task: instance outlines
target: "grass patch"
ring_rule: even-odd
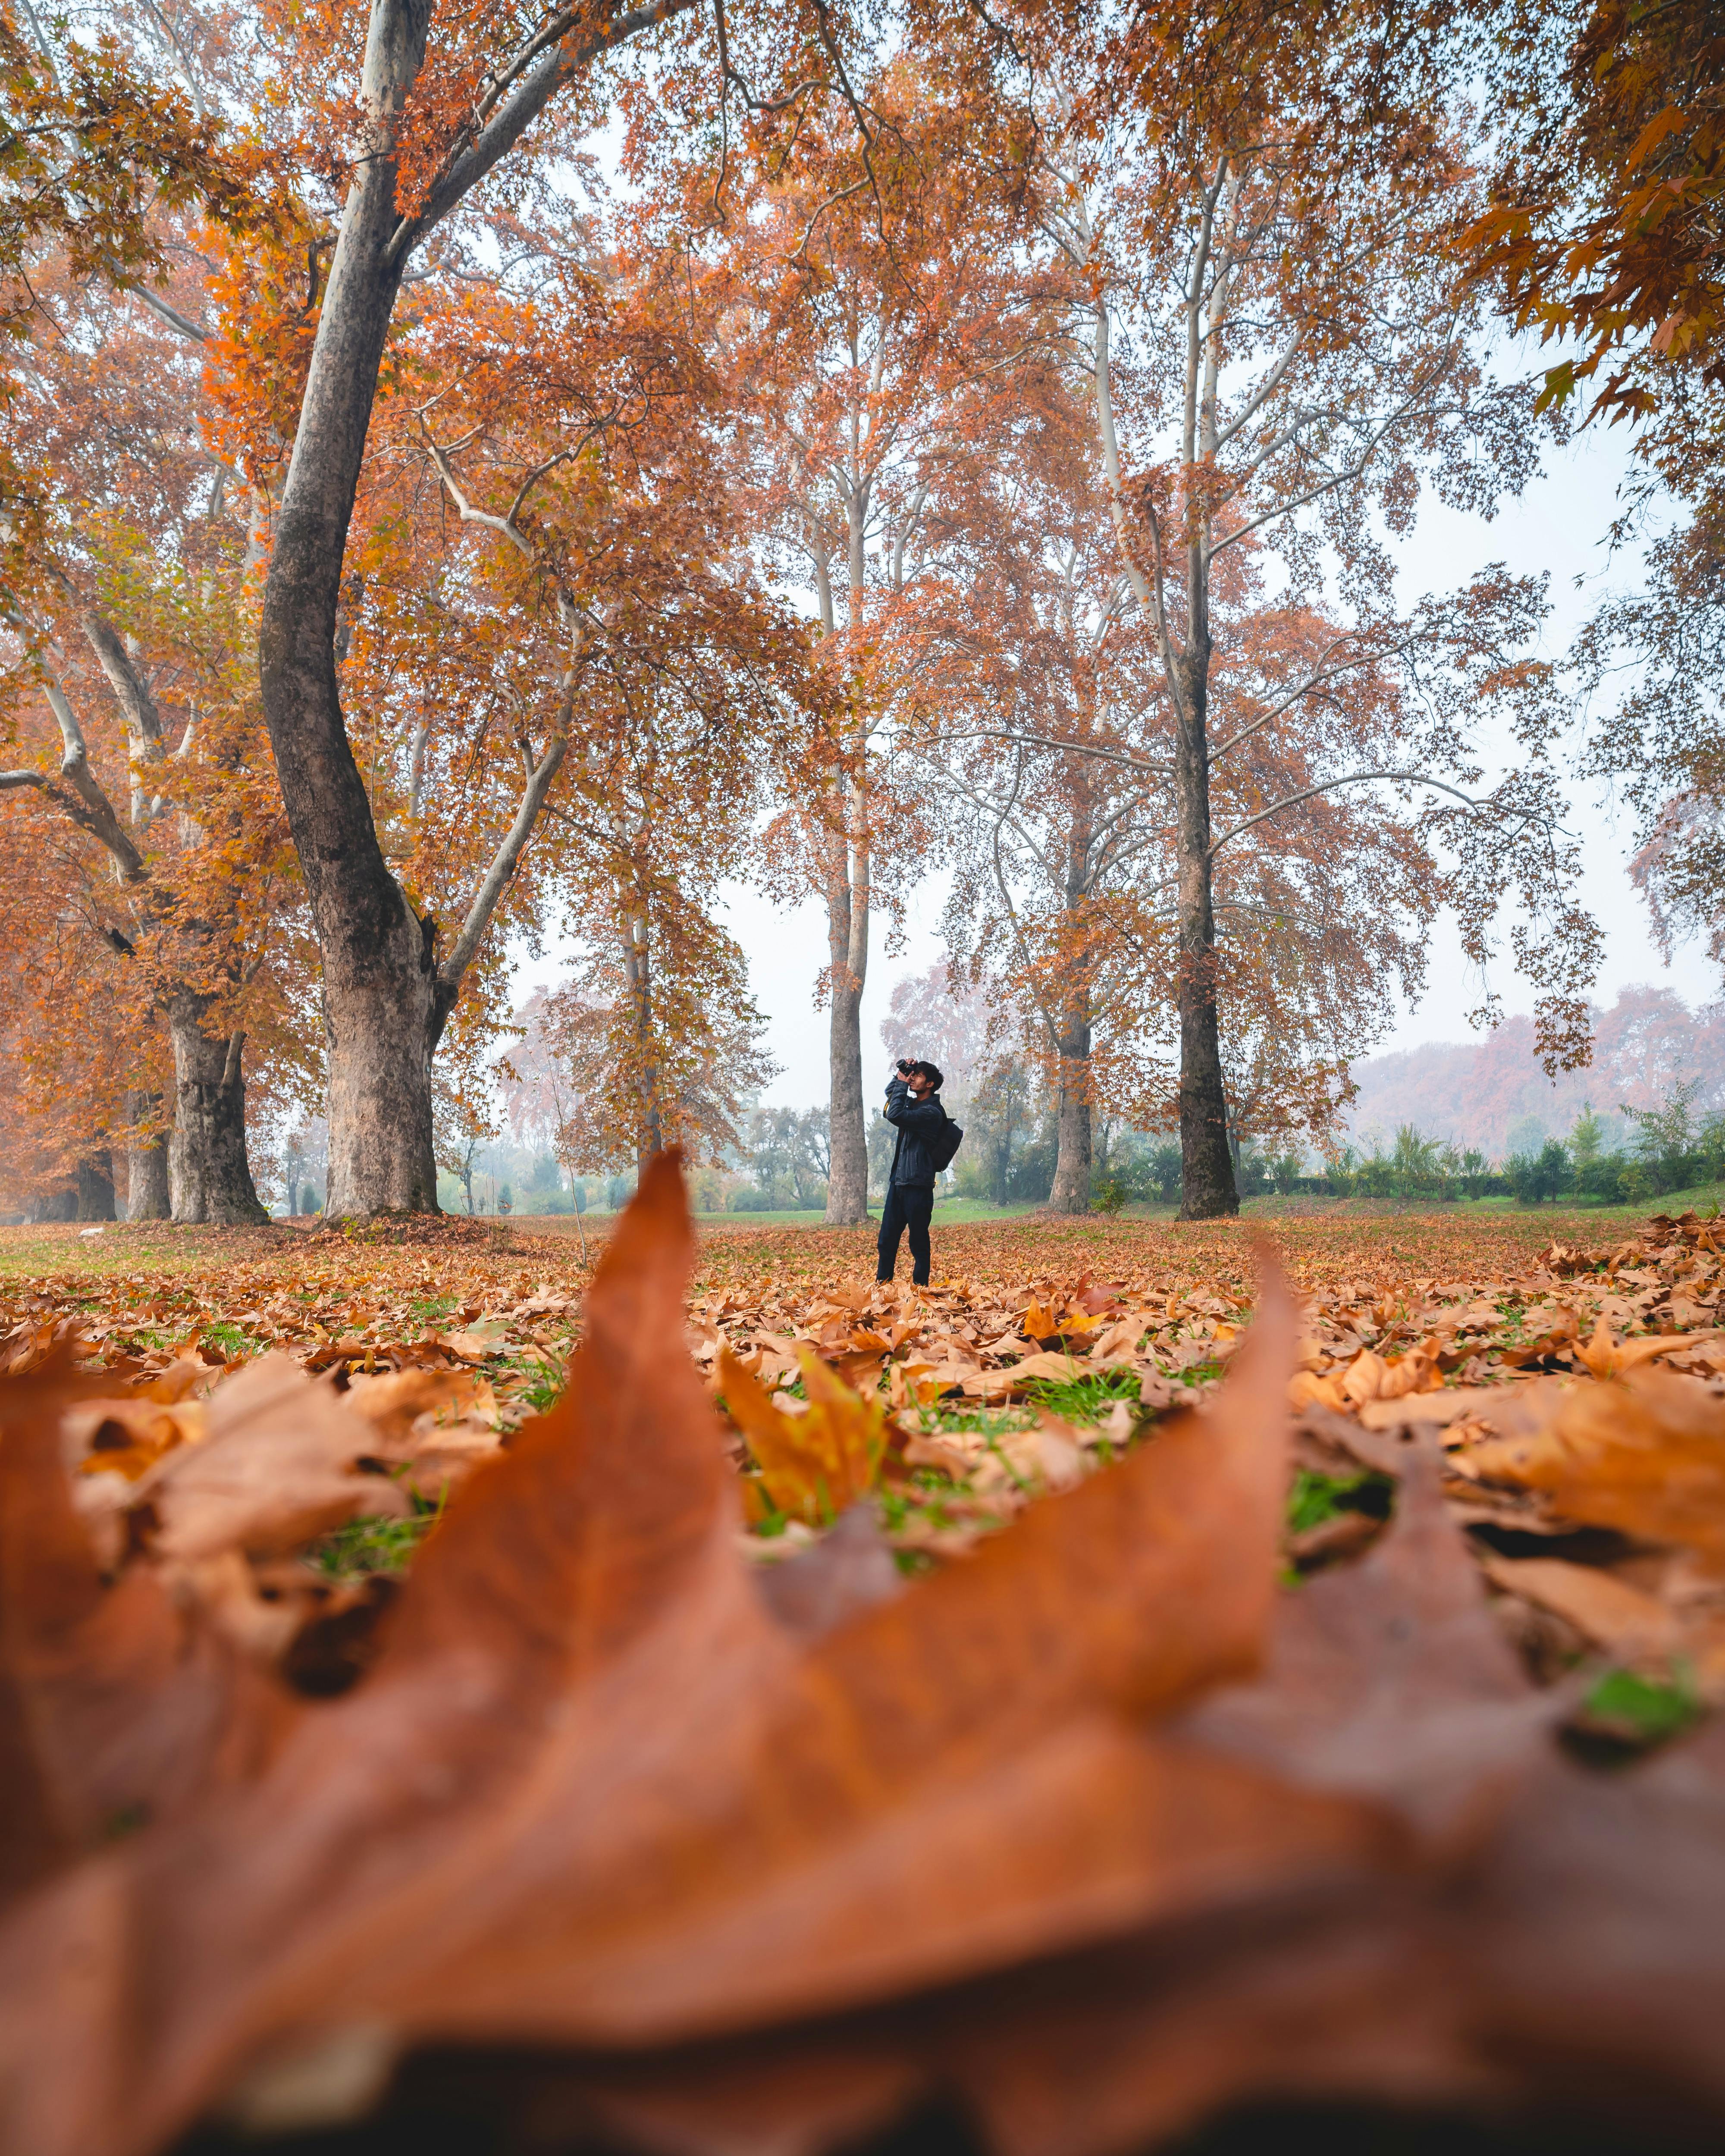
[[[964,1432],[991,1439],[1032,1426],[1036,1419],[1033,1411],[1009,1408],[992,1409],[979,1406],[950,1406],[937,1403],[918,1409],[922,1430],[931,1434]]]
[[[516,1391],[513,1398],[524,1403],[536,1414],[547,1413],[562,1396],[566,1386],[566,1373],[562,1364],[553,1367],[537,1356],[509,1358],[506,1368],[524,1374],[527,1382]]]
[[[443,1497],[434,1502],[413,1493],[413,1512],[408,1517],[365,1516],[349,1522],[321,1539],[308,1553],[309,1562],[331,1578],[340,1581],[357,1579],[378,1573],[395,1573],[406,1570],[424,1536],[443,1514]]]
[[[1348,1512],[1363,1512],[1387,1517],[1394,1486],[1389,1477],[1369,1470],[1353,1476],[1337,1477],[1302,1467],[1297,1471],[1286,1503],[1286,1524],[1290,1534],[1304,1534]]]
[[[1068,1421],[1099,1422],[1117,1401],[1137,1402],[1140,1380],[1135,1369],[1100,1371],[1067,1380],[1033,1380],[1026,1389],[1029,1394],[1044,1406]]]
[[[218,1348],[227,1361],[230,1363],[249,1358],[259,1351],[260,1343],[238,1325],[229,1321],[222,1320],[205,1324],[201,1329],[201,1338]]]
[[[1585,1697],[1584,1707],[1585,1732],[1641,1748],[1669,1741],[1698,1719],[1702,1707],[1692,1671],[1681,1665],[1673,1666],[1669,1680],[1663,1681],[1624,1670],[1613,1670],[1599,1679]]]

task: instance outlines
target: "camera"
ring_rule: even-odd
[[[901,1075],[908,1077],[915,1065],[911,1059],[900,1058],[896,1062],[895,1068]]]

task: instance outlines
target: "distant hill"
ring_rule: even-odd
[[[1533,1023],[1526,1017],[1512,1018],[1475,1042],[1440,1043],[1363,1060],[1353,1067],[1359,1093],[1346,1119],[1354,1141],[1390,1140],[1400,1124],[1412,1123],[1425,1135],[1449,1139],[1461,1149],[1476,1148],[1493,1159],[1568,1132],[1585,1105],[1615,1125],[1617,1106],[1653,1107],[1661,1105],[1678,1082],[1699,1076],[1698,1111],[1725,1107],[1725,1004],[1714,1004],[1692,1013],[1671,989],[1637,987],[1623,990],[1614,1007],[1594,1010],[1594,1052],[1592,1065],[1548,1081],[1535,1057]]]

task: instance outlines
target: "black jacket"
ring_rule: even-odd
[[[937,1092],[917,1101],[902,1077],[896,1073],[888,1081],[885,1119],[896,1127],[897,1133],[889,1183],[932,1188],[937,1178],[932,1147],[933,1137],[947,1119]]]

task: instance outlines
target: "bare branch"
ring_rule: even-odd
[[[1420,785],[1448,795],[1476,814],[1486,811],[1491,804],[1474,799],[1454,786],[1423,772],[1392,769],[1373,769],[1343,775],[1296,792],[1234,826],[1213,843],[1209,850],[1211,859],[1230,840],[1290,808],[1326,793],[1338,787],[1374,781],[1396,781]],[[1515,811],[1523,823],[1544,821],[1531,808]]]
[[[200,343],[207,341],[208,333],[205,329],[181,313],[167,300],[140,280],[127,283],[125,287],[171,328],[182,336]]]

